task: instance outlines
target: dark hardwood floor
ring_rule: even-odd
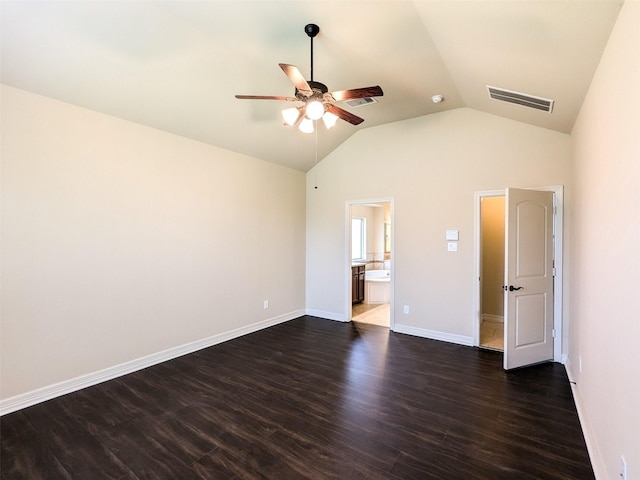
[[[10,414],[0,418],[2,479],[450,479],[594,479],[564,366],[550,363],[508,373],[501,370],[502,354],[394,333],[382,327],[302,317],[295,320]]]

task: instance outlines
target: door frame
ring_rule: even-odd
[[[564,186],[559,184],[554,186],[534,187],[527,187],[523,189],[549,191],[554,192],[554,220],[553,225],[554,247],[554,267],[555,271],[554,280],[554,358],[555,362],[563,363],[562,347],[563,343],[563,237],[564,215]],[[479,346],[480,336],[480,326],[482,318],[481,303],[481,276],[482,272],[481,265],[481,199],[487,197],[506,196],[506,189],[492,190],[475,192],[474,197],[474,262],[475,266],[474,275],[474,291],[473,346]]]
[[[395,325],[394,305],[395,277],[394,271],[395,257],[395,228],[394,197],[383,197],[379,198],[356,200],[350,200],[345,202],[345,257],[344,262],[345,268],[345,272],[344,276],[347,294],[345,301],[346,322],[352,321],[352,295],[351,266],[352,262],[351,257],[351,207],[361,205],[387,203],[390,205],[390,229],[391,227],[390,270],[391,275],[390,284],[390,331],[394,331]]]

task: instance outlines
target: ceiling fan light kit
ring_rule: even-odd
[[[293,126],[297,124],[302,115],[301,108],[292,107],[282,111],[282,115],[286,125]]]
[[[313,122],[314,121],[309,118],[306,117],[301,120],[299,127],[299,130],[304,133],[313,133],[314,129],[314,125]]]
[[[333,127],[336,123],[339,118],[339,117],[330,112],[326,112],[322,117],[323,123],[324,123],[326,128],[329,129]]]
[[[296,88],[293,97],[285,96],[235,95],[239,99],[255,99],[305,102],[303,106],[288,108],[281,112],[286,125],[293,126],[298,125],[299,130],[305,133],[312,133],[314,129],[314,121],[322,119],[327,129],[333,127],[339,118],[354,125],[362,123],[363,119],[337,106],[335,102],[384,96],[381,87],[376,86],[339,91],[329,92],[327,86],[313,80],[313,38],[321,31],[317,24],[307,24],[304,32],[309,36],[311,45],[311,80],[307,81],[297,67],[287,64],[278,64]]]
[[[325,111],[323,103],[317,100],[312,100],[307,102],[305,109],[305,112],[308,118],[312,120],[319,120],[324,115]]]

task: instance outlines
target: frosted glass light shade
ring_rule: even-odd
[[[309,118],[305,117],[301,122],[299,126],[299,130],[304,133],[313,133],[314,131],[314,127],[313,122],[314,121]]]
[[[326,112],[322,117],[322,119],[327,129],[329,129],[335,125],[339,117],[332,113],[328,112]]]
[[[305,111],[307,117],[313,120],[318,120],[323,117],[324,111],[324,104],[316,100],[314,100],[307,103]]]
[[[287,125],[294,126],[297,121],[300,115],[298,108],[292,107],[293,108],[289,108],[282,111],[282,115],[284,120]]]

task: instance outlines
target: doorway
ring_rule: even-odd
[[[480,318],[479,347],[500,351],[504,351],[504,292],[502,287],[504,283],[505,259],[505,198],[504,195],[486,196],[480,199]]]
[[[475,230],[474,235],[475,251],[476,285],[475,292],[474,345],[499,350],[496,344],[488,345],[483,327],[495,327],[495,331],[502,331],[507,343],[503,345],[505,368],[515,368],[513,360],[526,351],[534,351],[538,345],[547,344],[551,348],[546,359],[562,362],[562,290],[563,186],[549,186],[522,190],[510,189],[479,192],[475,193]],[[538,329],[532,330],[526,325],[516,327],[523,321],[520,315],[526,311],[533,311],[544,304],[542,297],[528,283],[525,289],[521,282],[527,282],[535,276],[532,271],[522,277],[523,268],[527,266],[529,257],[516,261],[517,269],[511,268],[496,260],[497,256],[512,262],[511,254],[521,249],[511,242],[507,253],[507,235],[511,241],[519,236],[512,237],[506,225],[512,215],[501,217],[497,212],[521,211],[512,204],[506,206],[503,199],[511,198],[509,192],[513,192],[513,200],[522,195],[528,197],[537,195],[548,196],[550,204],[542,209],[535,207],[535,212],[550,211],[549,224],[538,231],[546,230],[551,243],[540,250],[552,252],[551,262],[545,267],[551,282],[547,296],[549,308],[546,318],[550,318],[549,328],[537,338]],[[538,200],[525,200],[522,220],[532,212],[527,205],[534,206]],[[492,248],[496,250],[493,261],[486,252]],[[493,243],[502,243],[505,247],[502,253]],[[507,284],[514,289],[499,292]],[[535,360],[526,361],[526,354],[522,366]],[[500,305],[499,296],[503,298],[502,311]],[[520,275],[516,281],[512,278],[514,274]],[[520,306],[512,310],[515,301]],[[515,316],[510,323],[505,320]],[[518,229],[511,225],[513,232]]]
[[[355,322],[375,325],[393,329],[393,323],[393,236],[393,199],[382,199],[364,200],[347,202],[346,215],[348,235],[346,245],[349,280],[349,291],[347,292],[349,319]]]

